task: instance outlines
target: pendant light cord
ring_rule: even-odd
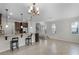
[[[6,25],[8,21],[8,9],[4,9],[6,10]]]

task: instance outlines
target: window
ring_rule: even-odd
[[[52,33],[56,33],[56,25],[54,24],[52,24]]]
[[[71,24],[72,35],[73,34],[78,34],[79,32],[79,25],[78,27],[79,23],[77,22],[75,22]]]

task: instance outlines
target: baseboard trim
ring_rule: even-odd
[[[59,38],[51,37],[50,38],[50,39],[59,40],[60,41],[69,42],[70,43],[79,44],[78,42],[73,41],[69,41],[64,39],[64,40]]]

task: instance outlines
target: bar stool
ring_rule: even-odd
[[[27,45],[31,44],[32,46],[32,34],[30,35],[26,38],[25,39],[25,44]]]
[[[13,52],[14,47],[16,47],[18,49],[19,48],[18,43],[18,37],[16,37],[12,38],[12,40],[10,42],[10,48]],[[14,45],[15,44],[17,45]]]

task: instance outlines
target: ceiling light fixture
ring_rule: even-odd
[[[8,26],[8,9],[5,9],[6,13],[6,29]]]
[[[37,15],[39,15],[39,7],[36,6],[36,3],[32,3],[34,4],[31,6],[30,5],[30,9],[27,11],[34,16]]]
[[[23,20],[23,13],[21,13],[21,20],[22,18],[21,24],[21,28],[23,28],[23,22],[22,24]]]

